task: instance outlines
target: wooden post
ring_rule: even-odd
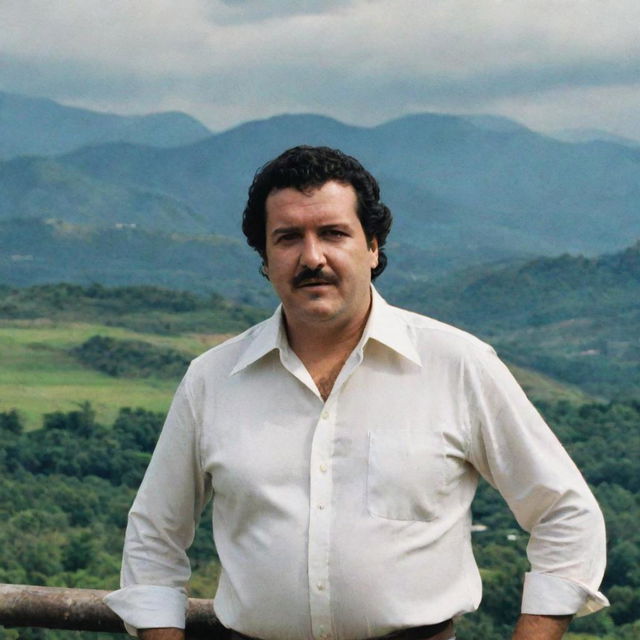
[[[0,584],[0,625],[11,627],[38,627],[56,629],[126,633],[122,620],[102,602],[102,598],[110,592],[101,590],[50,587],[24,585]],[[221,640],[226,637],[226,631],[217,620],[213,612],[211,600],[189,598],[186,626],[186,638],[206,638],[210,640]]]

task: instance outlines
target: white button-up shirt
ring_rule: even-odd
[[[198,516],[210,495],[214,494],[213,533],[222,568],[213,608],[223,625],[264,640],[359,639],[383,635],[399,628],[432,624],[477,608],[481,597],[481,580],[472,554],[470,506],[480,474],[501,492],[521,526],[532,534],[528,550],[531,570],[525,577],[522,612],[559,615],[595,611],[608,603],[597,590],[605,567],[605,537],[602,513],[576,467],[491,347],[466,333],[426,317],[389,306],[374,290],[372,309],[362,338],[344,365],[325,403],[306,368],[288,345],[280,308],[271,318],[195,359],[177,392],[151,462],[128,518],[121,589],[105,599],[131,628],[183,626],[189,565],[185,551],[192,541]]]

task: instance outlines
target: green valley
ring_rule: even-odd
[[[122,537],[129,505],[147,464],[172,394],[188,361],[206,349],[266,317],[268,311],[230,301],[217,294],[202,295],[152,286],[107,287],[102,285],[47,284],[22,288],[0,286],[0,472],[4,480],[0,489],[0,582],[106,588],[117,587]],[[380,290],[394,303],[411,307],[467,328],[495,345],[591,484],[605,513],[609,537],[609,565],[602,588],[613,604],[607,611],[572,622],[570,640],[633,640],[639,632],[640,589],[637,520],[640,515],[640,487],[635,462],[640,454],[640,395],[638,391],[638,288],[638,245],[620,254],[593,259],[567,257],[484,266],[440,280]],[[517,615],[527,539],[495,491],[482,482],[474,506],[474,547],[485,585],[485,598],[478,612],[463,619],[456,632],[460,640],[504,640]],[[194,571],[190,586],[192,595],[211,598],[220,570],[210,534],[210,514],[207,510],[200,523],[190,555]],[[69,632],[0,629],[0,640],[65,640]],[[93,634],[77,633],[74,638],[92,640]],[[583,360],[590,365],[582,370],[576,365]]]
[[[266,316],[262,311],[230,303],[217,296],[207,298],[151,287],[127,287],[111,289],[98,286],[84,288],[74,285],[51,285],[17,290],[5,289],[0,306],[0,359],[3,364],[0,374],[0,410],[18,409],[28,430],[40,427],[43,414],[53,411],[72,411],[79,403],[91,402],[100,421],[111,422],[121,406],[141,407],[151,411],[165,411],[188,360]],[[106,368],[93,366],[87,348],[96,337],[111,341],[112,351],[122,343],[132,355],[129,359],[138,361],[137,369],[129,369],[128,375],[115,375]],[[147,345],[146,352],[165,357],[167,353],[174,353],[174,363],[171,375],[157,374],[158,358],[152,360],[154,371],[140,372],[140,344]],[[180,354],[184,366],[175,364],[175,354]],[[84,345],[84,357],[77,351]],[[131,348],[132,343],[138,345],[138,352]]]

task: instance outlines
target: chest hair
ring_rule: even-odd
[[[325,402],[329,396],[337,378],[346,360],[346,356],[327,364],[323,363],[324,366],[314,368],[315,370],[310,372],[320,394]]]

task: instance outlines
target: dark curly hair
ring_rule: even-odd
[[[249,189],[247,203],[243,213],[242,228],[248,244],[260,254],[264,264],[266,239],[266,199],[274,189],[292,188],[302,191],[313,188],[317,188],[332,180],[353,186],[357,196],[357,213],[366,237],[370,243],[375,236],[378,242],[379,254],[378,265],[370,271],[372,280],[382,273],[388,263],[383,248],[392,223],[391,211],[380,201],[379,186],[374,177],[354,158],[338,150],[326,147],[298,146],[286,151],[260,168],[257,172]]]

